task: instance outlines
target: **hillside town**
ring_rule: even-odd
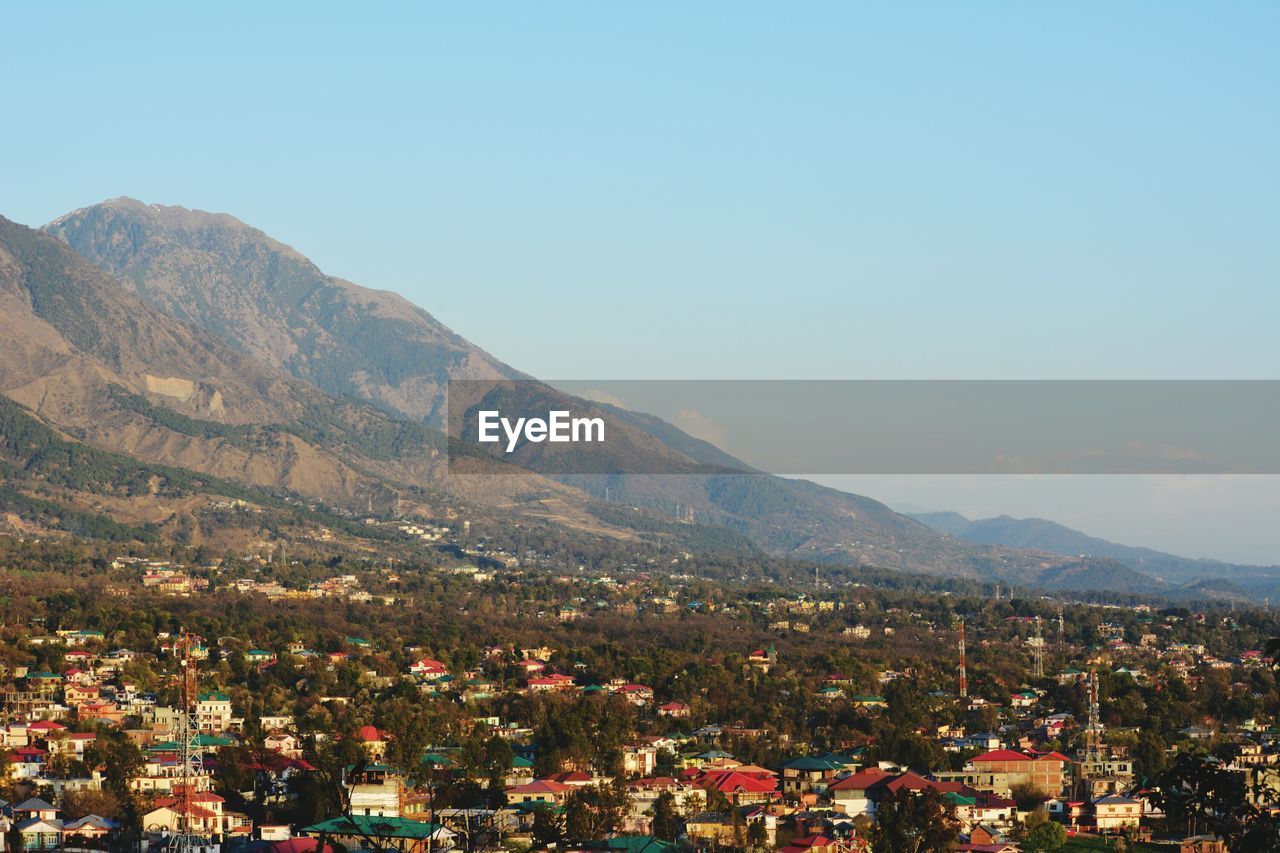
[[[1280,732],[1266,614],[997,597],[892,595],[863,586],[746,593],[678,571],[661,577],[638,563],[608,576],[570,570],[547,574],[519,567],[359,568],[287,584],[267,573],[273,562],[195,566],[180,560],[116,556],[98,588],[119,606],[73,622],[93,593],[39,595],[39,614],[6,609],[0,647],[6,773],[0,829],[13,849],[166,849],[178,839],[197,839],[202,850],[319,850],[717,849],[807,851],[897,850],[905,838],[928,839],[920,849],[987,851],[1110,849],[1226,850],[1226,843],[1170,792],[1169,775],[1191,760],[1237,785],[1260,814],[1280,808]],[[424,608],[429,584],[444,584],[439,599],[471,612],[501,589],[511,625],[486,617],[487,635],[467,637],[439,622],[412,642],[382,614]],[[686,659],[660,666],[661,644],[623,655],[592,627],[612,620],[632,630],[723,634],[703,639],[714,668]],[[341,607],[365,633],[324,631],[286,641],[271,621]],[[164,631],[110,621],[142,607]],[[197,601],[221,604],[208,611],[171,611]]]

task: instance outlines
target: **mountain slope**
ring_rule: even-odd
[[[122,198],[72,212],[45,226],[45,231],[65,241],[86,258],[127,285],[140,299],[172,316],[202,327],[260,362],[310,382],[330,395],[360,397],[401,416],[439,426],[445,383],[451,378],[514,378],[517,374],[397,294],[373,290],[327,275],[295,250],[228,215],[153,205]]]
[[[0,218],[0,391],[73,436],[102,449],[121,451],[156,464],[179,466],[250,485],[290,491],[336,504],[384,504],[395,499],[392,485],[427,486],[441,464],[425,430],[392,419],[369,407],[332,399],[306,383],[288,377],[235,350],[202,329],[180,322],[142,302],[55,238]],[[399,456],[411,456],[421,471]]]

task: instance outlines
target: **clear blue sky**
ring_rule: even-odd
[[[5,10],[0,67],[7,90],[0,139],[0,213],[31,225],[115,195],[232,213],[306,253],[328,272],[405,294],[510,364],[543,377],[826,377],[1275,377],[1280,363],[1280,3],[1080,2],[1076,3],[708,3],[306,4],[25,4]]]

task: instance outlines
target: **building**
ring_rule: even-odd
[[[1139,827],[1141,818],[1142,808],[1140,801],[1119,795],[1110,795],[1095,800],[1093,804],[1095,825],[1098,830],[1119,830]]]
[[[214,691],[199,694],[196,705],[196,723],[199,731],[219,733],[231,730],[232,726],[232,708],[230,696],[223,693]]]
[[[371,764],[357,771],[353,770],[347,773],[345,783],[347,789],[351,814],[359,816],[388,817],[399,818],[402,813],[403,782],[400,776],[392,768],[379,764]]]

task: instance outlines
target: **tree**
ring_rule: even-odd
[[[1133,753],[1136,764],[1142,776],[1149,779],[1154,779],[1168,767],[1166,742],[1157,731],[1145,729],[1140,734]]]
[[[85,789],[79,790],[69,789],[64,792],[62,799],[62,811],[68,818],[77,818],[92,814],[113,820],[120,820],[125,816],[124,805],[119,796],[109,790],[97,790]]]
[[[1022,850],[1032,853],[1051,853],[1060,849],[1065,845],[1068,836],[1065,827],[1058,823],[1050,821],[1044,821],[1030,830],[1026,835],[1021,844]]]
[[[571,793],[565,802],[564,817],[564,832],[570,841],[583,842],[602,839],[612,835],[621,822],[626,802],[625,790],[617,783],[613,785],[605,785],[584,787]]]
[[[543,848],[559,844],[564,835],[564,818],[555,806],[546,805],[537,808],[535,812],[531,830],[533,840],[536,846]]]
[[[768,840],[767,835],[767,830],[763,819],[757,819],[749,823],[746,835],[747,847],[752,850],[762,850],[767,847]]]
[[[1210,832],[1224,839],[1231,850],[1260,851],[1280,849],[1280,820],[1250,802],[1249,787],[1245,774],[1225,769],[1216,758],[1183,754],[1167,769],[1158,776],[1152,786],[1152,800],[1165,811],[1172,826],[1180,826],[1187,835]],[[1261,800],[1274,795],[1264,781],[1256,784]]]
[[[1045,801],[1045,797],[1042,791],[1037,787],[1028,783],[1019,783],[1011,786],[1010,793],[1020,811],[1032,811],[1039,808]]]
[[[917,793],[904,789],[883,798],[877,809],[877,826],[871,831],[870,839],[874,853],[922,853],[947,850],[957,837],[958,824],[940,794],[930,789]]]
[[[664,791],[653,803],[652,834],[663,841],[674,841],[679,834],[681,826],[681,816],[678,810],[675,797],[670,791]]]

